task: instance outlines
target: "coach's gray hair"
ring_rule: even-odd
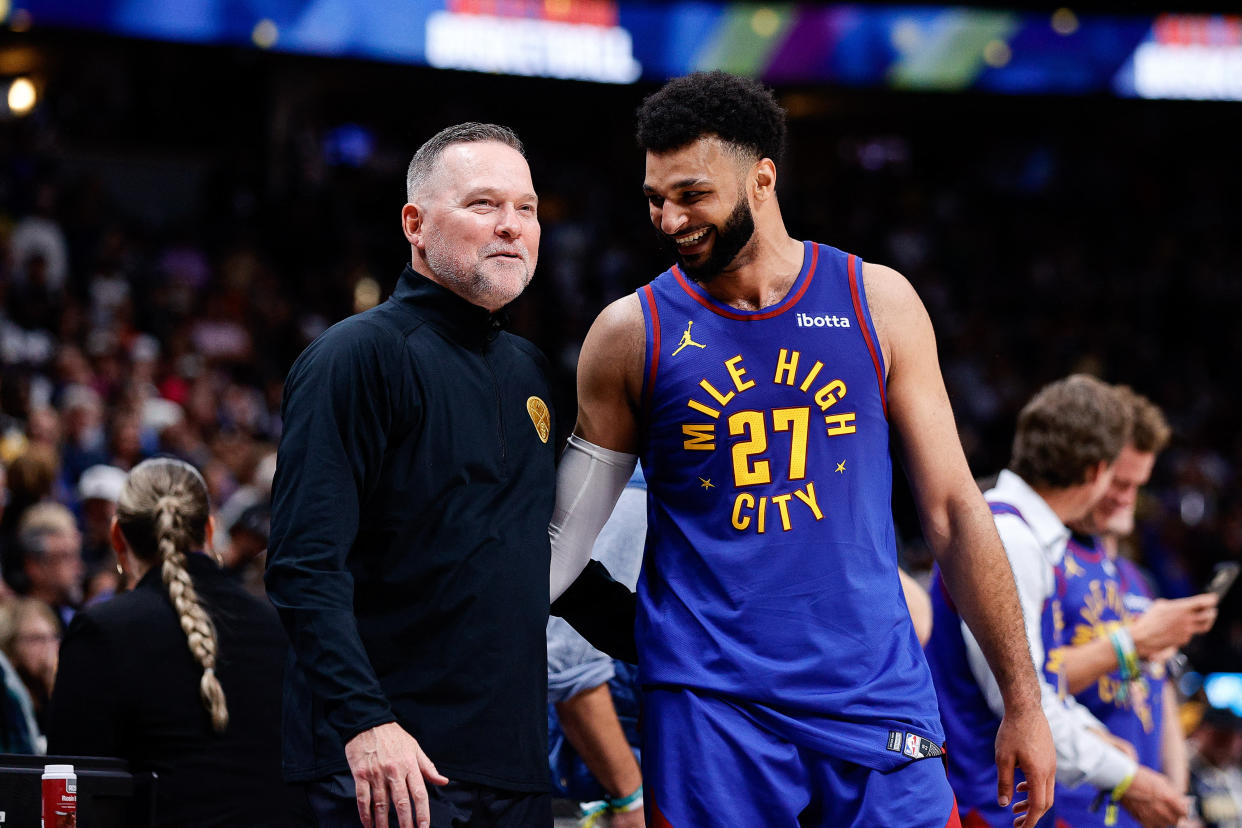
[[[117,504],[117,522],[134,555],[145,562],[160,565],[162,578],[193,656],[203,669],[200,685],[200,695],[216,732],[224,732],[228,723],[228,712],[223,690],[215,673],[218,651],[218,640],[213,622],[202,604],[186,567],[186,553],[204,547],[209,513],[208,493],[205,481],[194,467],[178,459],[164,457],[146,460],[130,471]]]
[[[456,144],[493,141],[507,145],[525,157],[524,146],[514,131],[507,127],[494,124],[467,122],[443,129],[420,147],[414,155],[409,165],[406,180],[406,191],[407,201],[413,202],[416,194],[430,177],[442,153],[450,146]]]

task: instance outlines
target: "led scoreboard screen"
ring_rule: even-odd
[[[87,29],[125,36],[408,63],[446,69],[615,83],[656,81],[697,70],[718,69],[758,77],[771,84],[806,83],[950,92],[971,90],[1008,94],[1116,95],[1125,97],[1242,100],[1242,15],[1079,15],[1066,8],[1046,13],[925,6],[774,4],[694,1],[656,3],[615,0],[367,0],[364,4],[334,0],[99,0],[12,0],[5,22],[18,31],[39,27]]]

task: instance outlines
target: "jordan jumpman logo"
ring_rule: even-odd
[[[690,330],[694,321],[688,321],[687,327],[681,338],[678,348],[672,352],[672,356],[674,356],[687,346],[692,345],[699,348],[705,348],[705,345],[692,341]]]

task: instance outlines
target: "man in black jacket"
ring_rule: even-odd
[[[548,612],[548,522],[553,508],[554,447],[545,358],[529,343],[503,331],[503,307],[521,293],[535,269],[540,231],[536,197],[519,139],[505,127],[465,124],[444,130],[421,147],[410,164],[402,221],[412,257],[389,301],[331,327],[298,357],[285,386],[283,434],[274,484],[268,591],[288,630],[296,662],[286,686],[284,763],[287,777],[305,781],[322,824],[378,826],[449,826],[456,819],[497,826],[551,826],[550,801],[546,789],[546,687],[544,629]]]

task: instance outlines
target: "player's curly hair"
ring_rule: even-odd
[[[770,90],[755,80],[719,71],[694,73],[671,81],[644,100],[638,109],[637,140],[644,151],[663,152],[682,148],[707,135],[712,135],[758,159],[767,157],[779,165],[783,153],[786,134],[785,114]]]

